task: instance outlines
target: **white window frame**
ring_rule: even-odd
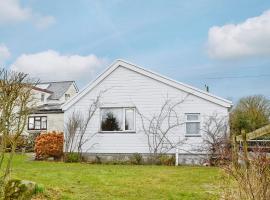
[[[199,113],[185,113],[185,137],[201,137],[201,114]],[[187,123],[199,123],[199,133],[197,134],[187,134]],[[186,119],[188,118],[188,115],[198,115],[198,119],[196,120],[190,120]]]
[[[100,110],[99,128],[99,133],[136,133],[136,114],[135,114],[136,112],[135,107],[101,107]],[[104,109],[122,109],[122,118],[123,116],[122,124],[123,130],[121,131],[102,131],[101,129],[102,117],[101,110]],[[126,109],[131,109],[133,110],[134,124],[134,130],[125,130],[125,121],[126,115],[125,117],[126,113]]]

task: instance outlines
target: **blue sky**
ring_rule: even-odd
[[[117,58],[121,58],[190,85],[203,89],[205,84],[209,85],[211,92],[215,94],[235,101],[245,95],[262,94],[270,98],[270,11],[270,1],[265,0],[223,0],[155,1],[142,1],[116,0],[100,1],[80,0],[74,1],[56,0],[10,0],[10,4],[5,0],[0,0],[0,63],[4,66],[31,73],[35,76],[40,76],[42,80],[53,80],[74,79],[82,87]]]

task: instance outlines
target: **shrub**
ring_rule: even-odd
[[[79,153],[75,152],[69,152],[71,153],[66,153],[65,156],[65,162],[79,162],[80,161],[80,157]]]
[[[138,153],[135,153],[131,155],[129,159],[130,159],[130,162],[131,164],[140,165],[143,163],[143,159],[142,155]]]
[[[55,159],[60,159],[63,154],[63,146],[64,140],[63,133],[61,132],[51,131],[53,132],[45,133],[40,133],[42,134],[38,136],[35,141],[35,147],[36,159],[38,160],[42,159],[46,159],[50,157],[52,157]]]
[[[8,200],[16,200],[31,199],[31,198],[35,193],[35,192],[37,185],[35,182],[33,182],[25,180],[11,179],[6,184],[4,188],[4,195],[3,199]]]
[[[25,151],[28,152],[34,152],[35,142],[36,138],[40,135],[40,132],[36,133],[29,133],[28,137],[27,135],[26,137],[27,143],[25,147]]]
[[[158,164],[171,166],[174,165],[175,165],[175,156],[173,155],[174,156],[168,155],[160,155],[158,160],[159,162]]]
[[[27,145],[27,140],[26,136],[19,136],[17,139],[16,152],[22,151]],[[13,138],[14,136],[15,135],[12,135],[8,136],[8,139],[6,145],[6,151],[9,152],[10,152],[12,148],[12,143],[10,142],[15,140]],[[2,137],[0,137],[0,145],[2,141]]]
[[[270,195],[270,159],[268,154],[264,152],[260,152],[250,153],[249,151],[249,156],[246,158],[240,154],[239,163],[235,164],[231,163],[223,167],[225,174],[222,179],[223,181],[221,185],[222,191],[222,199],[227,200],[243,200],[241,199],[250,200],[264,200],[269,199]]]

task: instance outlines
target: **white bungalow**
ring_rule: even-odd
[[[134,153],[149,154],[149,147],[146,135],[142,126],[141,116],[138,114],[137,110],[146,117],[150,117],[160,112],[160,110],[166,99],[169,99],[176,102],[184,99],[177,109],[178,114],[181,118],[183,125],[179,126],[170,133],[172,141],[186,141],[178,147],[179,151],[179,162],[197,162],[193,155],[199,153],[193,151],[194,147],[202,145],[202,134],[201,127],[206,117],[216,114],[228,117],[232,102],[209,93],[158,74],[142,68],[138,66],[122,60],[117,60],[111,65],[99,76],[76,95],[64,104],[62,108],[64,112],[64,120],[67,121],[74,111],[79,111],[85,114],[93,101],[101,91],[107,91],[102,94],[101,101],[102,105],[96,112],[87,129],[87,134],[96,135],[83,146],[83,151],[89,155],[109,156],[120,155],[128,155]],[[106,124],[111,122],[108,117],[113,117],[117,125]],[[167,153],[175,153],[176,149],[173,149]],[[200,154],[205,154],[201,151]]]

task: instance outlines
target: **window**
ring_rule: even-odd
[[[66,102],[70,97],[70,94],[65,94],[65,98]]]
[[[42,93],[41,96],[41,101],[44,102],[45,98],[45,94]]]
[[[186,136],[200,136],[200,114],[192,113],[188,114],[186,114]]]
[[[125,130],[134,130],[134,109],[125,109]]]
[[[101,123],[100,130],[103,132],[134,132],[135,130],[135,115],[134,108],[101,108]]]
[[[45,116],[38,116],[34,117],[29,117],[28,120],[28,130],[46,130],[47,128],[47,117]]]

